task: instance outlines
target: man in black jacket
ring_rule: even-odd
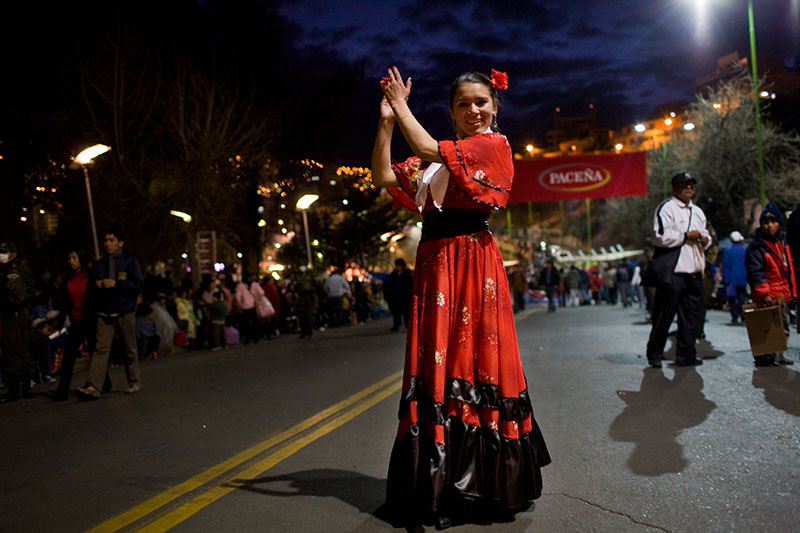
[[[95,280],[96,288],[94,292],[97,315],[95,352],[92,356],[86,385],[77,391],[83,399],[97,399],[100,395],[100,388],[106,375],[110,352],[115,333],[119,332],[125,348],[124,361],[128,383],[126,394],[137,393],[141,389],[135,328],[135,311],[138,297],[144,286],[142,271],[138,259],[123,252],[124,237],[118,229],[106,231],[104,242],[106,254],[95,266]]]
[[[0,334],[0,367],[8,386],[8,394],[1,399],[7,401],[29,396],[32,367],[28,343],[28,333],[31,328],[31,317],[27,306],[31,297],[33,286],[33,276],[28,268],[17,255],[17,247],[15,243],[7,242],[0,244],[0,320],[2,327]]]

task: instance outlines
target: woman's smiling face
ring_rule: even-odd
[[[457,138],[462,139],[483,133],[490,127],[493,118],[497,111],[497,107],[491,95],[490,89],[481,83],[469,82],[463,82],[457,89],[450,110],[451,117],[455,122]]]

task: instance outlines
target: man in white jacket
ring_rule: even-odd
[[[703,275],[705,267],[705,251],[711,244],[711,237],[706,228],[706,218],[702,210],[692,202],[695,191],[696,179],[687,173],[679,173],[672,177],[672,196],[659,204],[654,215],[654,256],[651,264],[656,290],[653,306],[652,327],[647,347],[647,359],[651,367],[660,368],[670,326],[677,312],[678,322],[676,357],[676,366],[693,366],[702,364],[702,360],[697,359],[695,344],[697,336],[701,329],[703,317]]]

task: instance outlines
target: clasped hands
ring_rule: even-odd
[[[693,230],[686,233],[686,241],[690,243],[697,242],[704,246],[709,242],[709,238],[703,235],[699,230]]]
[[[381,111],[380,115],[382,119],[392,119],[401,120],[411,113],[406,110],[402,116],[398,116],[398,107],[403,108],[410,95],[412,81],[410,77],[404,83],[397,67],[394,66],[388,70],[388,75],[382,78],[380,84],[384,96],[381,102]]]

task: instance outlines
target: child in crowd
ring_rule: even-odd
[[[156,332],[156,326],[153,320],[153,310],[150,305],[144,304],[139,306],[136,313],[136,331],[138,354],[139,359],[142,360],[152,356],[154,360],[157,359],[160,339]]]
[[[789,247],[786,241],[786,234],[779,229],[784,224],[783,214],[775,203],[768,203],[760,215],[760,228],[756,229],[753,239],[746,251],[745,259],[748,283],[751,288],[751,297],[754,303],[767,305],[780,304],[783,317],[784,332],[788,339],[790,318],[788,303],[798,296],[794,281],[794,270]],[[792,365],[793,361],[785,357],[782,351],[771,354],[756,357],[755,362],[756,366],[770,366],[776,364]]]
[[[57,329],[52,322],[43,317],[34,318],[30,335],[29,351],[33,365],[33,381],[36,383],[49,383],[56,380],[50,375],[50,335]]]

